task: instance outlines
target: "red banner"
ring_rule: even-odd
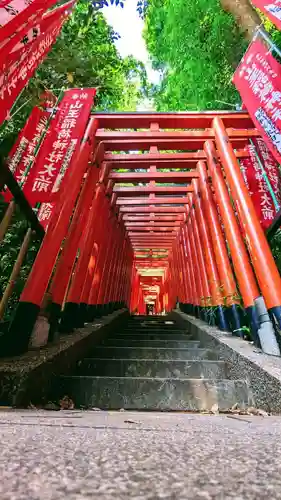
[[[280,29],[281,29],[281,1],[279,0],[252,0],[252,3],[262,11],[272,22],[274,24]]]
[[[277,212],[276,208],[263,172],[263,169],[269,181],[276,199],[276,200],[281,208],[281,176],[278,164],[268,149],[263,139],[253,139],[253,145],[248,146],[250,157],[240,160],[241,169],[247,186],[263,229],[266,230],[272,223]],[[255,149],[261,161],[262,165],[262,168],[255,153]]]
[[[61,183],[66,171],[70,166],[75,156],[79,150],[79,145],[85,131],[93,103],[93,99],[96,93],[95,89],[72,89],[66,91],[55,117],[52,121],[45,139],[38,153],[25,185],[24,191],[29,201],[32,205],[38,202],[46,202],[48,203],[54,199],[59,190]]]
[[[58,0],[10,0],[6,5],[0,4],[0,42],[10,37],[13,37],[20,28],[25,23],[35,14],[41,14],[41,15],[54,5],[56,4]]]
[[[234,82],[254,122],[272,153],[279,163],[281,163],[281,66],[268,51],[268,49],[259,41],[255,41],[250,46],[236,71],[234,78]]]
[[[52,25],[52,27],[39,37],[33,45],[29,55],[23,60],[21,64],[13,73],[11,77],[6,82],[0,81],[0,125],[6,118],[8,113],[19,94],[27,84],[29,80],[33,75],[39,65],[44,59],[55,41],[61,29],[63,23],[62,19]]]
[[[55,203],[42,203],[38,212],[37,216],[40,223],[46,232],[47,230],[55,207]]]
[[[56,99],[54,95],[50,93],[45,93],[42,97],[42,108],[35,107],[32,111],[24,127],[21,131],[8,157],[8,164],[9,168],[20,185],[23,186],[29,169],[34,159],[35,151],[42,136],[46,129],[48,121],[50,117],[51,107],[54,106]],[[5,202],[11,201],[12,196],[8,189],[2,192]]]
[[[16,34],[12,37],[6,40],[4,45],[1,46],[0,51],[0,69],[5,68],[5,77],[8,78],[11,73],[11,69],[14,71],[16,67],[20,64],[23,58],[27,56],[30,50],[32,50],[32,45],[40,35],[46,32],[51,27],[54,22],[59,20],[62,15],[66,17],[71,10],[76,0],[71,0],[71,1],[46,13],[43,17],[41,11],[33,16],[27,23],[23,24]]]

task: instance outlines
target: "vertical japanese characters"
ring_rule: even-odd
[[[48,203],[55,200],[55,196],[59,191],[63,179],[67,171],[71,169],[71,165],[79,149],[79,145],[84,133],[90,114],[96,89],[72,89],[66,91],[64,96],[50,125],[44,141],[35,159],[33,166],[30,171],[24,187],[24,191],[29,202],[33,205],[38,202],[44,203]]]
[[[269,52],[262,42],[257,40],[252,43],[241,62],[234,76],[234,82],[240,93],[246,107],[271,152],[278,162],[281,163],[281,66]]]
[[[263,170],[269,181],[277,201],[281,207],[281,177],[279,168],[277,163],[268,149],[263,139],[258,138],[258,139],[253,140],[253,145],[248,145],[249,154],[249,158],[240,159],[240,164],[244,179],[249,191],[261,224],[264,229],[267,229],[273,221],[277,211],[269,188],[264,175]],[[256,151],[263,165],[263,169],[259,163],[256,155]]]
[[[60,32],[62,27],[72,8],[76,1],[74,0],[54,9],[49,13],[47,9],[55,4],[56,0],[46,0],[46,2],[42,2],[38,0],[14,0],[6,5],[0,4],[0,108],[0,125],[4,120],[9,119],[9,113],[15,101],[30,79],[34,74],[37,68],[45,58],[50,50]],[[36,36],[30,37],[30,33],[36,32]],[[21,43],[24,38],[26,43]]]

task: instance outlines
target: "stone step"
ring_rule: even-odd
[[[117,341],[122,339],[127,341],[130,340],[160,340],[167,341],[171,340],[176,341],[193,341],[192,336],[187,334],[172,334],[168,333],[160,334],[153,333],[149,334],[141,333],[123,334],[123,332],[118,333],[114,333],[109,334],[111,335],[110,339],[116,339],[116,342]]]
[[[178,360],[120,359],[104,359],[86,358],[78,363],[78,371],[79,375],[111,376],[122,377],[128,376],[131,377],[146,377],[169,378],[208,378],[212,379],[227,378],[227,367],[226,363],[222,361]]]
[[[147,348],[153,347],[178,348],[195,348],[199,347],[200,341],[180,340],[171,340],[155,339],[151,340],[146,338],[142,339],[122,338],[109,338],[104,340],[102,344],[107,346],[111,346],[126,347],[129,345],[133,347],[149,347]]]
[[[253,406],[253,402],[247,383],[241,380],[228,380],[190,379],[131,377],[106,377],[62,376],[57,379],[60,396],[67,395],[72,399],[76,407],[80,406],[116,410],[123,408],[129,410],[170,410],[174,411],[187,410],[193,411],[198,410],[210,410],[215,407],[222,411],[229,410],[236,402],[241,409],[248,405]]]
[[[98,358],[128,359],[170,359],[174,360],[176,359],[189,360],[196,359],[211,359],[215,360],[218,359],[218,355],[214,350],[201,348],[185,349],[174,348],[169,349],[165,348],[147,347],[137,347],[129,346],[125,347],[111,346],[101,346],[94,349],[91,354],[91,357]]]
[[[165,321],[150,321],[142,320],[142,321],[135,322],[137,321],[130,322],[126,322],[126,326],[131,327],[137,326],[148,327],[159,327],[159,325],[167,327],[178,328],[179,326],[179,324],[175,322]]]
[[[180,329],[157,328],[135,328],[127,329],[129,328],[125,328],[119,331],[117,329],[117,333],[129,334],[133,333],[148,334],[168,334],[166,333],[173,334],[186,334],[190,333],[186,330]]]
[[[174,324],[167,324],[163,322],[153,323],[148,323],[141,322],[137,323],[126,323],[125,327],[129,329],[134,328],[152,328],[150,329],[157,328],[178,329],[180,328],[178,325]]]

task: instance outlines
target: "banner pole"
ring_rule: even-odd
[[[262,26],[261,26],[257,28],[256,35],[261,35],[262,38],[270,45],[271,51],[274,51],[281,59],[281,51],[275,44]],[[256,37],[254,37],[253,40],[254,41]]]

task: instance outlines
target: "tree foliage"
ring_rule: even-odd
[[[247,46],[234,20],[231,15],[223,11],[218,0],[150,0],[146,15],[145,38],[148,50],[152,59],[153,67],[162,72],[162,80],[160,86],[155,89],[155,100],[157,109],[162,111],[196,109],[212,109],[226,108],[225,104],[217,101],[225,101],[234,104],[239,102],[239,98],[231,82],[232,75]]]

